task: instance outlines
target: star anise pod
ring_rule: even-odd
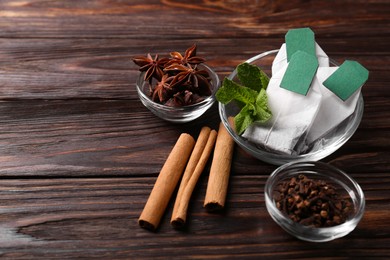
[[[173,78],[172,76],[170,77],[166,74],[164,74],[159,82],[157,82],[152,94],[152,100],[156,102],[163,103],[167,101],[169,96],[169,92],[172,90],[170,84]]]
[[[196,49],[197,47],[195,43],[194,45],[187,49],[185,52],[184,57],[181,53],[177,52],[171,52],[170,54],[171,58],[165,65],[165,67],[172,66],[170,65],[176,64],[180,64],[185,65],[189,64],[193,65],[198,64],[205,62],[205,59],[201,57],[196,56]]]
[[[168,101],[164,104],[168,106],[179,107],[194,104],[202,101],[204,98],[187,90],[183,90],[185,91],[177,92],[177,93],[173,95],[173,97],[168,100]]]
[[[172,72],[173,71],[177,73],[173,79],[171,83],[171,88],[176,90],[178,87],[183,86],[188,87],[189,90],[202,96],[207,96],[211,95],[211,88],[208,71],[204,70],[198,70],[196,64],[194,68],[189,65],[185,66],[180,64],[174,64],[165,68],[164,71],[168,71]]]
[[[149,54],[148,53],[146,57],[141,56],[133,58],[133,62],[139,66],[140,66],[140,71],[146,71],[144,76],[144,80],[146,81],[150,81],[153,77],[157,79],[157,80],[161,80],[162,77],[164,73],[163,70],[164,66],[169,59],[167,58],[159,59],[158,54],[153,59],[151,55]]]

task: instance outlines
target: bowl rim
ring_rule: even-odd
[[[305,161],[303,162],[293,162],[282,165],[273,171],[267,179],[264,188],[264,194],[266,206],[268,212],[278,225],[282,226],[284,228],[288,226],[290,231],[298,231],[303,237],[299,238],[307,237],[301,234],[303,234],[314,231],[321,234],[327,233],[331,233],[336,230],[340,232],[350,229],[352,224],[353,228],[348,233],[354,229],[363,216],[365,211],[365,196],[363,191],[358,182],[351,177],[346,173],[340,169],[330,164],[318,161]],[[294,167],[308,168],[312,169],[310,173],[317,173],[321,177],[318,179],[328,179],[327,174],[314,170],[320,167],[340,176],[345,180],[336,179],[344,184],[340,186],[348,193],[349,197],[354,203],[355,210],[344,223],[335,226],[327,227],[312,227],[303,225],[290,219],[277,208],[274,202],[273,196],[274,188],[278,183],[275,179],[281,175],[279,174],[286,174],[285,170],[290,168],[294,169]],[[355,198],[350,195],[350,191],[345,188],[344,185],[349,187],[355,194]],[[275,215],[278,220],[274,219]],[[285,224],[281,224],[282,220]]]
[[[192,109],[206,105],[215,100],[215,94],[218,89],[220,84],[220,80],[216,72],[207,65],[203,63],[198,65],[198,67],[204,67],[209,73],[213,74],[211,82],[212,86],[212,94],[201,101],[197,103],[189,105],[178,107],[173,107],[158,103],[152,100],[149,95],[145,94],[143,90],[141,88],[144,84],[148,84],[149,83],[144,80],[144,76],[145,72],[141,72],[138,77],[136,83],[136,88],[138,93],[141,97],[142,99],[155,107],[155,108],[168,111],[174,110],[175,111],[183,111],[192,110]],[[216,80],[215,85],[213,78],[217,79]]]
[[[291,162],[296,162],[309,160],[308,157],[315,157],[310,160],[320,160],[328,156],[336,151],[352,137],[358,128],[362,119],[364,111],[364,102],[362,92],[360,92],[354,113],[350,117],[354,115],[355,119],[346,125],[345,134],[341,135],[338,139],[332,142],[333,150],[329,152],[327,149],[320,149],[296,155],[272,153],[272,152],[259,148],[254,144],[248,140],[236,134],[235,130],[231,126],[228,120],[228,116],[223,108],[227,105],[218,102],[218,109],[221,120],[228,132],[233,138],[238,145],[258,159],[275,165],[280,165]],[[273,50],[265,51],[248,59],[243,62],[251,63],[272,54],[278,53],[279,49],[275,49]],[[233,80],[237,73],[237,68],[235,68],[231,74],[226,78]],[[329,57],[329,62],[334,65],[338,66],[337,62],[330,58]],[[272,158],[262,158],[265,156],[269,156]]]

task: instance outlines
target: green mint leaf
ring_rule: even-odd
[[[246,128],[250,126],[254,121],[252,117],[253,109],[251,112],[250,106],[249,104],[242,108],[241,111],[234,117],[235,129],[238,135],[240,135],[244,132]]]
[[[272,114],[268,106],[268,100],[266,92],[264,89],[261,89],[260,92],[257,97],[256,100],[254,107],[255,107],[255,121],[260,122],[265,122],[271,118],[272,116]]]
[[[234,100],[241,110],[234,118],[236,133],[240,135],[254,122],[265,122],[271,118],[272,114],[268,106],[268,100],[265,88],[268,86],[269,80],[268,76],[256,66],[246,63],[242,63],[237,68],[238,77],[243,86],[227,78],[225,78],[220,89],[219,88],[216,94],[216,99],[223,104],[227,104]]]
[[[257,92],[253,90],[240,85],[229,79],[225,78],[222,84],[222,87],[218,89],[217,94],[216,92],[216,97],[218,101],[224,104],[226,104],[234,100],[245,103],[245,104],[250,103],[255,103]]]
[[[270,79],[269,78],[261,69],[260,71],[261,75],[260,76],[262,84],[262,88],[265,89],[267,89],[269,82]]]
[[[246,87],[250,88],[258,92],[262,89],[266,89],[268,85],[269,80],[268,76],[257,66],[245,62],[240,64],[237,67],[237,74],[238,78],[242,84]]]

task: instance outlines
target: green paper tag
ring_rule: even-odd
[[[293,29],[289,30],[285,36],[286,47],[287,53],[287,61],[289,62],[291,59],[293,54],[298,51],[303,51],[311,55],[316,56],[314,32],[309,28],[301,28],[297,29]]]
[[[369,71],[356,61],[346,60],[338,69],[323,82],[323,85],[334,93],[341,99],[345,101],[368,80]]]
[[[319,65],[316,56],[310,55],[305,52],[301,51],[297,51],[292,57],[289,63],[280,85],[282,88],[304,95],[306,95],[310,87],[311,83]]]

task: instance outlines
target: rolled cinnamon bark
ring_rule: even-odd
[[[188,134],[181,134],[178,140],[173,148],[160,172],[158,177],[139,219],[138,222],[141,227],[147,229],[154,231],[158,226],[162,216],[176,187],[179,180],[182,175],[195,143],[193,137]]]
[[[171,220],[171,225],[176,228],[180,228],[183,227],[186,221],[188,206],[192,193],[200,176],[203,171],[212,151],[213,150],[217,134],[216,130],[212,130],[208,127],[203,127],[196,142],[195,146],[188,163],[182,179],[175,203]]]
[[[225,128],[222,121],[219,126],[218,134],[215,146],[214,154],[209,176],[205,199],[204,206],[208,212],[220,210],[225,206],[226,197],[230,174],[233,153],[234,147],[234,141]],[[234,122],[230,119],[231,125]]]

